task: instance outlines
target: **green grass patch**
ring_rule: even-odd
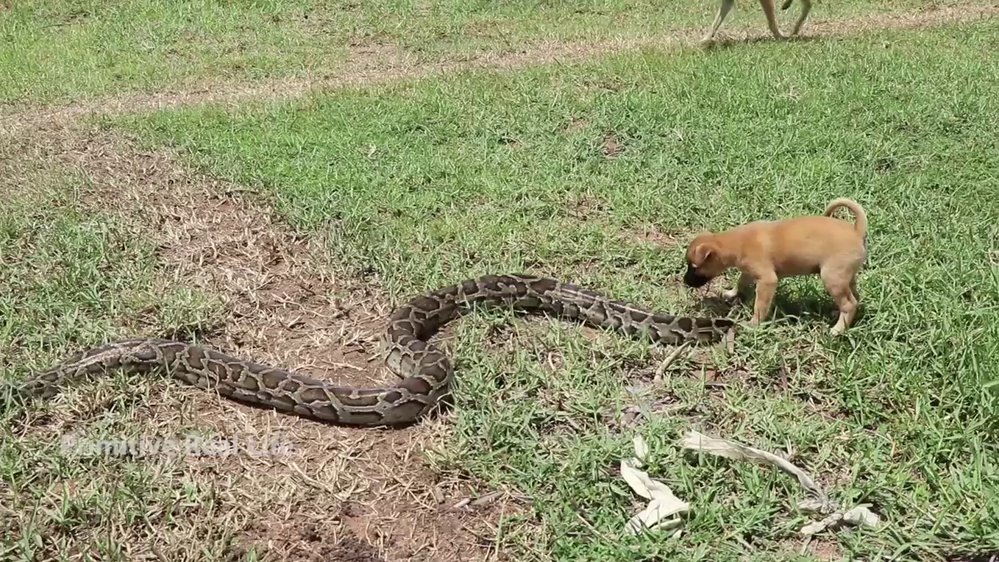
[[[536,40],[590,40],[638,34],[665,34],[692,27],[707,29],[717,7],[714,2],[664,2],[652,0],[592,0],[584,2],[520,0],[501,2],[445,0],[399,0],[307,2],[303,0],[271,0],[235,3],[212,0],[133,0],[109,2],[90,0],[25,0],[0,11],[0,103],[51,102],[127,92],[192,87],[199,83],[322,75],[337,70],[352,46],[397,45],[429,61],[478,49],[494,50],[520,47]],[[918,9],[934,3],[927,0],[842,0],[815,8],[812,18],[836,18],[855,14]],[[725,30],[752,25],[764,34],[763,16],[757,6],[747,7],[744,14],[734,13],[727,22]],[[797,17],[797,7],[781,14],[786,27]]]
[[[0,185],[4,202],[0,215],[0,347],[4,351],[0,379],[22,375],[45,364],[25,364],[19,361],[31,357],[45,361],[57,359],[49,353],[63,353],[76,342],[121,337],[129,329],[143,329],[135,320],[141,316],[148,322],[154,315],[177,328],[197,325],[212,313],[211,304],[201,295],[183,287],[170,286],[169,281],[157,278],[155,248],[151,243],[136,237],[133,230],[114,216],[95,213],[81,202],[91,191],[80,176],[57,169],[33,168],[22,176],[24,183],[16,188]]]
[[[0,183],[0,370],[0,383],[18,380],[46,368],[90,342],[149,333],[148,321],[185,331],[207,323],[219,309],[204,296],[156,276],[154,248],[112,216],[100,214],[80,203],[90,190],[80,177],[62,171],[27,165],[28,171],[7,167]],[[176,502],[175,491],[153,475],[155,468],[114,458],[93,463],[77,462],[60,454],[60,431],[77,432],[76,424],[60,425],[60,413],[65,414],[66,402],[51,402],[27,413],[5,393],[0,400],[0,536],[0,558],[7,560],[55,559],[57,555],[70,556],[82,537],[90,537],[91,552],[105,559],[125,559],[116,541],[100,534],[110,517],[118,522],[143,520]],[[140,412],[125,420],[121,415],[123,403],[142,398],[121,376],[103,381],[114,385],[115,396],[86,405],[99,410],[81,432],[93,438],[107,431],[118,436],[139,426]],[[192,506],[210,506],[209,496],[195,486],[188,494]],[[42,431],[25,431],[24,421],[49,420]]]
[[[202,81],[250,80],[304,75],[342,60],[346,52],[343,41],[332,41],[308,20],[310,2],[280,0],[246,3],[219,2],[211,0],[133,0],[118,2],[79,0],[32,0],[18,3],[0,15],[0,102],[55,101],[133,91],[150,91]]]
[[[889,525],[883,532],[845,531],[829,539],[854,556],[920,558],[999,547],[995,485],[997,401],[981,387],[996,376],[999,347],[999,216],[994,175],[999,165],[996,23],[987,23],[796,44],[762,44],[710,53],[628,54],[586,64],[499,74],[479,72],[229,111],[212,107],[175,110],[119,121],[156,144],[179,146],[195,164],[270,194],[293,226],[326,234],[335,257],[357,272],[373,270],[395,299],[481,273],[527,270],[551,273],[672,313],[693,311],[694,297],[677,284],[684,243],[696,230],[819,211],[835,196],[857,198],[870,212],[870,259],[859,280],[862,314],[847,338],[831,340],[832,304],[815,278],[784,281],[779,289],[777,318],[760,330],[741,330],[733,357],[717,351],[679,360],[657,382],[654,368],[666,352],[613,334],[586,337],[576,325],[513,322],[502,313],[474,315],[458,323],[451,349],[458,370],[455,442],[431,457],[438,470],[516,489],[532,498],[529,511],[502,523],[501,546],[520,560],[787,559],[805,519],[791,507],[800,497],[796,483],[771,469],[679,454],[673,445],[687,426],[773,450],[786,448],[842,502],[871,502]],[[641,507],[618,476],[615,461],[630,455],[631,430],[619,431],[602,416],[624,405],[655,398],[679,404],[681,413],[654,418],[640,430],[653,447],[652,472],[695,509],[681,538],[627,536],[622,525]]]

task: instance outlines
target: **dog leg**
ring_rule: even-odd
[[[769,316],[771,304],[778,282],[778,278],[774,272],[770,272],[769,274],[759,277],[756,282],[754,313],[750,321],[750,325],[758,325]]]
[[[837,322],[830,331],[831,335],[837,336],[845,332],[852,323],[857,310],[858,300],[855,294],[855,284],[853,280],[845,281],[841,271],[826,267],[820,273],[827,290],[834,300],[839,310],[839,316]]]
[[[797,36],[808,15],[812,5],[810,0],[801,0],[802,9],[799,17],[792,30],[791,36]]]
[[[752,287],[754,283],[754,279],[749,275],[745,273],[740,273],[736,287],[725,291],[722,294],[722,298],[727,301],[731,301],[737,298],[744,297]]]
[[[779,39],[783,38],[776,21],[775,11],[774,9],[773,0],[759,0],[763,9],[767,19],[768,26],[774,38]]]
[[[713,42],[716,33],[722,23],[732,8],[736,0],[721,0],[716,17],[708,33],[702,38],[701,43],[704,44],[709,44]]]

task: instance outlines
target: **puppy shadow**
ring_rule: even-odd
[[[830,297],[811,292],[800,292],[794,296],[778,291],[775,295],[773,301],[773,310],[772,319],[779,320],[789,324],[798,324],[804,320],[811,321],[819,320],[829,323],[835,322],[838,317],[838,309]]]
[[[793,291],[782,290],[779,286],[771,303],[770,321],[779,321],[786,324],[795,325],[805,322],[823,322],[831,326],[838,320],[839,310],[831,297],[827,294],[818,290],[804,289]],[[741,300],[727,301],[719,296],[707,296],[694,303],[694,310],[712,315],[726,317],[734,310],[745,308],[747,319],[752,313],[755,298],[752,294]],[[857,325],[864,318],[865,308],[862,301],[852,324]]]

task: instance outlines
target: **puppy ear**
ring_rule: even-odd
[[[692,257],[692,263],[695,267],[699,267],[714,253],[714,249],[710,243],[704,243],[695,247]]]

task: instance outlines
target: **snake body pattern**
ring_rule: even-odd
[[[418,296],[399,307],[392,315],[383,341],[387,348],[386,363],[402,380],[394,385],[376,388],[342,387],[290,371],[232,357],[221,352],[182,341],[150,338],[125,339],[75,354],[62,363],[23,382],[18,389],[24,396],[52,397],[65,382],[120,369],[142,372],[163,371],[182,381],[200,388],[212,389],[233,400],[263,405],[309,418],[340,424],[366,426],[390,426],[411,423],[428,414],[449,394],[453,373],[449,357],[428,341],[442,326],[479,304],[512,306],[515,310],[544,313],[602,328],[612,328],[629,335],[646,334],[654,343],[717,342],[735,325],[731,319],[683,317],[660,313],[608,297],[590,289],[551,278],[522,274],[480,276]]]

